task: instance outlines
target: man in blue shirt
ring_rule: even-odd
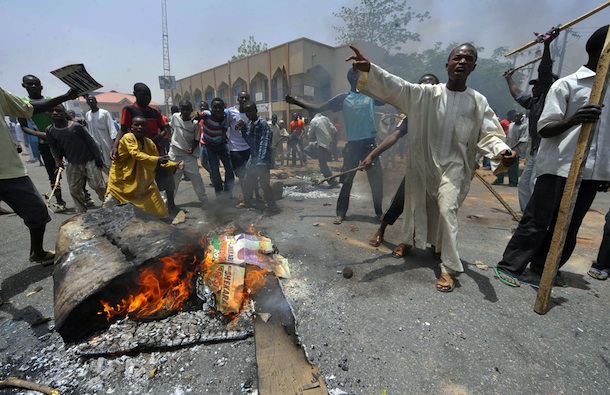
[[[377,147],[376,142],[376,129],[373,110],[375,105],[384,104],[356,91],[356,86],[360,73],[350,68],[347,74],[347,78],[351,88],[349,92],[342,93],[319,105],[308,103],[290,96],[286,96],[286,102],[302,107],[313,114],[330,110],[334,112],[342,110],[346,124],[347,136],[348,141],[343,152],[344,159],[343,170],[351,169],[357,167],[364,158]],[[381,220],[383,213],[382,207],[383,191],[383,174],[379,158],[375,158],[372,165],[366,172],[371,189],[376,219]],[[337,203],[334,224],[341,224],[345,217],[349,207],[349,200],[354,178],[356,173],[352,172],[340,178],[342,185]]]

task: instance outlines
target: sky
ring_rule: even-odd
[[[0,70],[0,86],[19,95],[26,95],[21,85],[21,76],[32,73],[40,78],[46,95],[55,96],[67,92],[67,87],[49,72],[73,63],[83,63],[91,75],[104,86],[101,91],[115,90],[131,94],[135,82],[145,82],[151,89],[154,101],[163,102],[163,94],[158,85],[158,76],[163,74],[162,0],[0,0],[0,55],[2,59]],[[310,0],[306,1],[276,0],[218,2],[186,0],[167,0],[168,30],[171,74],[180,79],[227,62],[237,51],[238,46],[251,35],[259,42],[266,43],[269,48],[303,37],[331,45],[337,45],[335,27],[343,22],[333,15],[343,6],[354,7],[360,0]],[[415,12],[430,12],[431,18],[421,23],[413,21],[408,27],[421,35],[421,42],[409,42],[402,45],[404,52],[420,51],[440,41],[446,46],[451,42],[471,42],[486,49],[478,56],[487,58],[496,47],[505,46],[514,49],[534,38],[533,32],[547,31],[550,27],[569,22],[606,1],[599,0],[406,0]],[[588,37],[599,27],[610,22],[610,6],[590,18],[575,25],[574,30],[581,38],[570,37],[567,43],[568,51],[561,75],[573,72],[586,62],[585,44]],[[536,56],[531,52],[516,58],[517,66]]]

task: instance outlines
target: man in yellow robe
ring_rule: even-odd
[[[176,168],[181,168],[183,162],[177,163],[170,161],[168,156],[160,156],[154,142],[145,136],[148,128],[146,118],[137,116],[132,119],[131,133],[126,133],[119,142],[117,155],[110,168],[108,184],[105,196],[104,207],[110,207],[115,205],[129,202],[141,209],[161,219],[169,217],[168,209],[161,196],[155,181],[155,173],[160,166],[159,171],[170,171],[175,172]]]

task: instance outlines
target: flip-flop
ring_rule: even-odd
[[[453,291],[455,287],[456,283],[456,276],[448,273],[441,273],[440,277],[437,281],[436,283],[436,287],[437,291],[445,293],[448,293]]]
[[[540,288],[540,279],[528,277],[529,276],[518,276],[517,279],[521,282],[529,285],[535,288]],[[560,271],[558,271],[554,279],[553,287],[554,286],[565,288],[569,286],[567,282],[563,277]],[[537,275],[541,279],[541,275],[530,269],[531,272]]]
[[[514,287],[520,287],[520,279],[517,277],[504,270],[497,267],[494,267],[493,269],[495,273],[497,278],[503,283],[509,286]]]
[[[36,258],[30,257],[30,262],[33,263],[40,264],[44,266],[45,266],[49,265],[53,263],[55,258],[55,252],[53,251],[47,251],[44,257],[40,258]]]
[[[600,280],[604,280],[608,279],[609,275],[609,270],[607,269],[600,269],[602,270],[592,267],[591,267],[587,273],[590,277]]]
[[[336,216],[333,221],[333,224],[338,225],[339,225],[343,222],[344,218],[343,216]]]

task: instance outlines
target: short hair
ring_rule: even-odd
[[[24,83],[26,79],[35,79],[39,81],[40,83],[40,79],[37,77],[31,74],[29,74],[22,77],[22,82]]]
[[[192,106],[191,102],[185,99],[184,99],[179,102],[179,107],[186,106],[188,106],[192,108]]]
[[[438,77],[434,74],[430,73],[427,73],[423,75],[419,78],[419,81],[426,78],[431,78],[435,80],[437,84],[441,82],[440,81]]]
[[[134,91],[141,90],[146,90],[150,91],[150,89],[146,84],[139,82],[137,83],[135,83],[133,89]]]
[[[248,100],[244,102],[243,105],[244,108],[251,107],[255,107],[253,108],[257,109],[256,105],[253,101],[249,100]]]
[[[209,107],[213,107],[215,103],[217,103],[221,104],[223,108],[225,107],[225,103],[223,99],[218,97],[215,97],[211,102],[211,106]]]
[[[596,30],[590,37],[587,41],[586,46],[586,51],[590,57],[595,56],[599,57],[605,41],[605,38],[608,32],[609,25],[605,25]]]
[[[450,60],[452,55],[457,49],[462,47],[465,46],[469,47],[474,51],[475,57],[475,61],[479,60],[478,59],[478,52],[475,46],[471,43],[462,43],[453,48],[449,54],[448,59],[447,58],[448,62]]]

